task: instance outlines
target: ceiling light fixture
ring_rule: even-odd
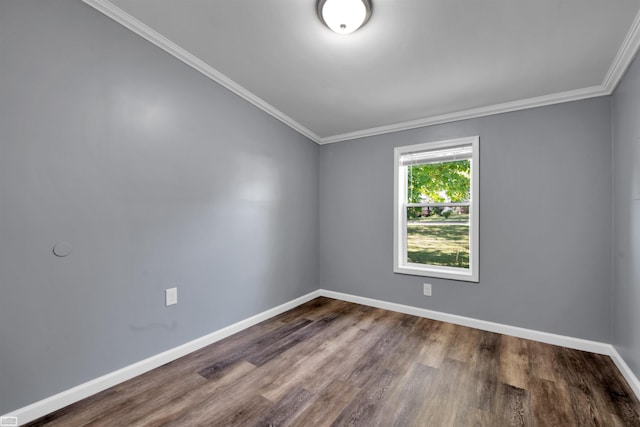
[[[317,12],[320,19],[325,25],[333,31],[339,34],[349,34],[355,31],[362,26],[369,20],[371,13],[371,4],[370,0],[318,0]]]

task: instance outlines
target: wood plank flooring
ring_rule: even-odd
[[[326,298],[319,298],[168,364],[34,421],[29,426],[352,426],[640,426],[640,404],[609,357],[545,344]]]

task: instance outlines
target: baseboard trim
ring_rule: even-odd
[[[610,344],[576,338],[518,327],[451,314],[379,300],[332,291],[320,289],[320,295],[322,296],[403,313],[478,329],[532,340],[565,347],[599,354],[610,355],[611,349]]]
[[[388,310],[451,323],[478,329],[560,346],[609,356],[621,373],[638,399],[640,399],[640,381],[629,367],[613,345],[605,343],[566,336],[502,324],[456,315],[410,306],[343,293],[321,289],[318,296],[322,296]]]
[[[127,380],[163,365],[218,341],[291,309],[320,296],[320,292],[317,290],[245,319],[184,344],[122,368],[39,401],[4,415],[0,417],[16,417],[20,426],[27,423]]]
[[[622,374],[634,393],[639,400],[640,398],[640,381],[630,368],[626,363],[615,347],[616,346],[611,345],[611,350],[609,355],[619,370]]]
[[[640,380],[636,377],[617,350],[610,344],[576,338],[497,323],[390,302],[322,289],[312,292],[184,344],[97,378],[4,415],[0,417],[16,417],[20,426],[120,383],[170,362],[291,309],[320,296],[326,297],[455,324],[493,332],[599,354],[608,355],[613,361],[629,384],[636,397],[640,399]]]

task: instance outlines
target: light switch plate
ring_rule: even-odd
[[[177,304],[178,300],[177,293],[177,288],[171,288],[165,290],[165,296],[166,306]]]
[[[423,291],[425,296],[431,296],[432,294],[432,285],[430,284],[424,283],[423,286]]]

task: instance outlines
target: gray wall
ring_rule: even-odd
[[[589,100],[503,114],[323,146],[320,150],[320,286],[326,289],[543,331],[610,343],[611,287],[611,210],[610,206],[611,170],[610,98]],[[480,279],[479,284],[396,274],[392,273],[393,147],[479,134],[480,142]],[[423,282],[433,283],[433,297],[422,296]]]
[[[318,146],[78,0],[3,0],[0,4],[0,352],[0,415],[183,343],[317,289],[318,229]],[[66,259],[53,256],[52,247],[58,241],[70,241],[75,249]],[[178,286],[179,305],[164,307],[164,289]]]
[[[640,63],[637,58],[628,71],[612,97],[613,163],[613,220],[614,224],[613,237],[613,269],[614,285],[612,318],[613,330],[613,344],[637,377],[640,377],[640,118]]]
[[[0,413],[8,412],[198,337],[313,290],[318,287],[502,323],[615,344],[636,375],[640,375],[639,287],[640,217],[638,201],[632,201],[634,178],[640,184],[639,152],[633,151],[640,135],[640,65],[633,65],[613,98],[613,160],[609,97],[492,116],[319,147],[78,0],[13,0],[0,2],[0,371]],[[481,136],[480,284],[392,274],[393,147],[471,135]],[[58,241],[71,241],[75,249],[66,259],[53,256],[52,247]],[[179,305],[164,308],[164,288],[179,288]],[[611,262],[611,186],[614,190],[614,266]],[[422,282],[434,284],[433,297],[422,297]]]

